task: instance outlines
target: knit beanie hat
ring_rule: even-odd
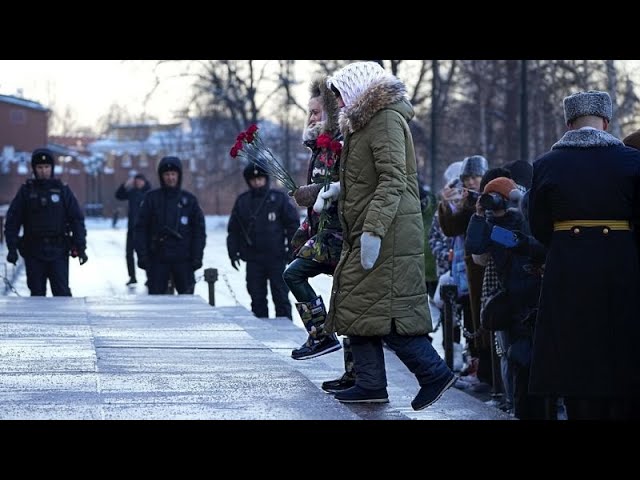
[[[354,62],[340,69],[327,79],[327,86],[329,89],[333,85],[340,93],[342,99],[346,107],[350,107],[371,85],[377,81],[386,77],[391,77],[377,62]]]
[[[638,149],[640,150],[640,129],[639,129],[627,136],[623,139],[623,142],[626,146]]]
[[[515,182],[511,179],[504,177],[498,177],[488,182],[484,189],[483,193],[490,193],[494,192],[499,194],[506,199],[511,200],[517,199],[520,195]],[[511,192],[515,191],[515,193]]]
[[[523,160],[519,160],[506,164],[505,166],[511,173],[511,177],[516,184],[520,185],[526,189],[531,188],[532,182],[533,173],[533,169],[532,165],[528,162]]]
[[[612,104],[610,96],[607,92],[591,90],[584,92],[578,92],[564,98],[563,102],[565,122],[567,125],[577,118],[584,116],[597,116],[610,121],[612,116]]]

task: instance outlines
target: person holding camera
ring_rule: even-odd
[[[11,203],[7,213],[4,232],[8,249],[7,261],[15,265],[18,260],[18,250],[24,258],[26,270],[27,284],[32,296],[45,296],[48,278],[53,296],[71,296],[69,285],[69,256],[78,257],[81,266],[88,260],[86,253],[86,232],[84,216],[75,196],[69,187],[53,176],[55,164],[52,150],[41,148],[34,151],[31,158],[31,165],[34,178],[28,180],[22,185]],[[18,236],[22,227],[23,237]]]
[[[492,382],[491,355],[491,348],[489,334],[480,331],[480,300],[484,271],[484,267],[475,263],[469,253],[463,250],[460,255],[456,255],[456,249],[464,249],[464,240],[469,222],[476,209],[475,205],[479,195],[479,189],[482,178],[488,169],[488,162],[482,155],[474,155],[465,158],[461,167],[459,178],[443,188],[442,199],[438,207],[438,217],[442,231],[446,236],[454,238],[454,260],[461,257],[466,271],[466,287],[468,291],[468,296],[462,297],[464,310],[464,327],[473,337],[468,339],[469,352],[471,357],[467,370],[462,372],[461,379],[455,386],[464,389],[472,383],[480,388],[487,389]],[[455,237],[460,237],[456,243]]]
[[[529,197],[529,220],[533,235],[548,248],[534,338],[531,368],[530,393],[563,396],[568,419],[617,419],[640,418],[640,372],[637,367],[637,343],[640,336],[640,269],[638,248],[633,227],[640,222],[640,152],[623,144],[618,138],[606,132],[612,117],[613,106],[609,93],[601,91],[585,91],[564,97],[564,116],[568,130],[550,150],[534,162],[534,175]]]
[[[542,398],[529,396],[528,390],[530,354],[533,329],[528,320],[537,305],[540,283],[539,266],[544,262],[545,250],[537,241],[528,235],[528,227],[521,212],[514,206],[522,195],[514,181],[505,177],[498,177],[488,182],[476,204],[476,212],[470,220],[465,243],[466,250],[473,255],[489,254],[494,263],[500,287],[499,292],[488,300],[482,311],[482,326],[490,330],[503,330],[507,332],[506,353],[512,375],[513,397],[515,417],[522,419],[545,419],[545,404]],[[493,323],[486,321],[491,316]]]
[[[138,267],[147,271],[149,294],[164,294],[168,291],[169,278],[172,276],[176,291],[180,294],[193,294],[195,285],[194,271],[202,267],[203,252],[206,242],[205,219],[201,208],[195,195],[181,188],[182,178],[182,165],[179,157],[167,156],[162,158],[158,166],[159,188],[147,192],[141,204],[135,226],[134,240],[138,261]]]

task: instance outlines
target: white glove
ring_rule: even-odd
[[[366,270],[372,269],[379,255],[381,243],[381,237],[369,232],[363,232],[361,236],[361,265]]]
[[[318,194],[317,198],[313,206],[313,210],[317,213],[321,213],[325,206],[330,203],[330,201],[337,199],[339,195],[340,191],[340,182],[332,182],[329,187],[326,191],[322,190]]]

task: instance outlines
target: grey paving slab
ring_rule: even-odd
[[[0,373],[11,372],[94,372],[96,368],[96,357],[94,345],[91,337],[70,337],[66,338],[52,337],[40,337],[20,338],[0,336]]]
[[[28,301],[22,298],[4,297],[0,324],[0,418],[31,419],[306,419],[360,419],[358,415],[322,393],[301,373],[283,363],[279,356],[223,314],[216,313],[202,298],[190,296],[128,297],[100,299],[101,298],[73,299],[51,298]],[[29,313],[16,323],[10,312],[18,310]],[[75,313],[74,324],[67,323],[69,312]]]
[[[359,419],[386,420],[429,419],[502,419],[500,412],[459,391],[450,390],[433,406],[421,412],[412,412],[410,402],[418,389],[417,381],[391,351],[386,351],[390,403],[385,405],[343,405],[319,388],[322,381],[340,376],[343,366],[342,351],[307,361],[294,361],[289,353],[306,339],[306,332],[287,319],[257,319],[243,307],[211,307],[199,296],[147,296],[121,295],[110,297],[24,299],[13,297],[0,297],[0,418],[51,419]]]
[[[110,328],[94,327],[95,342],[96,348],[117,346],[124,348],[136,347],[155,348],[159,347],[170,348],[192,348],[196,349],[205,348],[263,349],[266,347],[242,330],[191,330],[144,328]]]
[[[259,364],[261,370],[270,370],[279,369],[283,367],[281,359],[267,348],[256,349],[175,349],[168,353],[166,349],[154,348],[137,348],[127,349],[107,347],[97,349],[98,368],[100,372],[109,373],[176,373],[183,372],[200,373],[231,372],[245,370]]]

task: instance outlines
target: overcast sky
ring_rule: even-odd
[[[0,94],[15,95],[21,91],[20,97],[37,101],[61,114],[70,106],[74,113],[77,127],[86,126],[94,128],[99,118],[106,114],[112,104],[117,103],[127,107],[132,115],[137,116],[143,113],[156,118],[161,122],[169,122],[175,119],[174,115],[185,107],[190,96],[193,78],[177,77],[178,73],[184,72],[185,64],[168,63],[160,66],[158,72],[163,81],[145,106],[145,98],[155,83],[154,68],[158,66],[156,60],[40,60],[0,60]],[[305,74],[306,68],[301,65],[302,76],[297,79],[303,82],[305,90],[308,80]],[[277,66],[275,59],[272,63]]]
[[[128,106],[132,114],[141,114],[144,110],[144,100],[154,84],[153,70],[156,61],[82,60],[0,60],[0,94],[14,95],[21,90],[24,98],[37,101],[48,107],[52,106],[62,113],[69,105],[75,112],[78,126],[94,126],[98,118],[106,114],[112,104],[117,103]],[[169,80],[153,95],[146,108],[146,112],[162,121],[171,121],[174,112],[184,106],[189,94],[189,81],[183,78]],[[164,67],[164,73],[169,74],[172,67]]]

